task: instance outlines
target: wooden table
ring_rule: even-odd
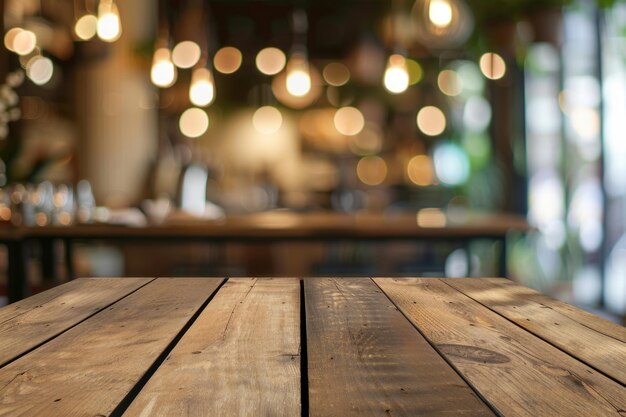
[[[330,212],[297,213],[280,211],[245,215],[231,216],[216,221],[190,221],[140,227],[128,227],[102,224],[86,225],[32,227],[21,227],[9,230],[11,238],[20,243],[36,243],[43,247],[41,261],[44,277],[53,276],[54,264],[51,252],[54,240],[64,240],[66,263],[72,277],[72,243],[76,241],[88,241],[101,240],[123,242],[132,241],[137,242],[199,242],[217,243],[234,242],[258,242],[311,241],[332,242],[341,240],[358,242],[377,241],[420,241],[453,243],[463,245],[468,249],[469,243],[478,239],[490,239],[500,243],[499,276],[506,276],[506,237],[511,232],[526,232],[532,229],[522,216],[500,213],[444,213],[433,208],[411,213],[400,213],[387,215],[376,213],[354,215]],[[9,299],[12,303],[28,295],[23,265],[17,263],[24,258],[22,244],[10,245],[11,257],[16,260],[9,278]]]
[[[149,278],[98,278],[77,280],[0,309],[0,416],[24,416],[370,416],[626,416],[626,329],[504,279],[347,279]]]

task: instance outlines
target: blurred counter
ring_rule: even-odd
[[[436,242],[451,247],[464,248],[467,258],[467,266],[471,264],[470,243],[484,238],[497,243],[497,275],[506,276],[507,235],[511,232],[524,233],[532,229],[523,216],[500,213],[475,213],[463,211],[443,211],[432,208],[415,212],[346,214],[330,212],[315,212],[299,213],[287,211],[276,211],[242,215],[231,215],[215,220],[203,220],[181,215],[170,216],[161,223],[133,227],[106,223],[79,224],[64,226],[25,226],[0,228],[0,241],[8,247],[8,293],[10,301],[19,300],[28,294],[26,253],[36,247],[43,278],[55,276],[55,243],[62,241],[63,255],[68,277],[75,277],[72,246],[77,242],[110,242],[126,246],[130,252],[137,243],[157,243],[177,246],[166,246],[166,252],[178,249],[181,243],[201,242],[214,244],[218,251],[223,249],[226,243],[253,245],[253,249],[247,251],[247,258],[256,258],[267,263],[269,247],[287,243],[281,252],[283,257],[298,257],[295,242],[323,242],[327,248],[326,260],[336,260],[343,249],[338,242],[351,242],[357,246],[371,241],[380,245],[366,257],[385,257],[390,251],[391,242],[423,242],[430,251]],[[162,247],[160,252],[154,252],[142,262],[157,262],[163,251]],[[331,274],[336,270],[325,265],[318,274]],[[135,263],[145,255],[129,256]],[[170,271],[159,271],[158,274],[171,275]],[[214,257],[206,262],[216,262]],[[414,263],[421,262],[415,256]],[[275,275],[276,271],[266,271]]]

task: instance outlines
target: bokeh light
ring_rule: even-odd
[[[187,40],[178,43],[174,48],[172,52],[172,60],[175,65],[180,68],[183,69],[191,68],[199,62],[201,55],[201,50],[200,46],[196,43],[192,41]]]
[[[74,32],[77,38],[84,41],[91,39],[95,36],[97,32],[97,28],[98,20],[96,16],[92,14],[85,14],[78,19],[75,24],[74,28]]]
[[[436,26],[440,28],[445,28],[450,26],[453,17],[453,13],[451,5],[448,0],[431,0],[429,4],[428,16],[431,22]]]
[[[573,129],[583,141],[590,141],[594,139],[599,135],[601,122],[599,112],[593,108],[581,106],[573,109],[569,120]]]
[[[441,209],[437,208],[426,208],[419,210],[416,216],[416,220],[419,227],[426,228],[434,228],[445,227],[447,222],[446,215]]]
[[[543,228],[554,221],[563,218],[565,211],[565,190],[561,179],[558,172],[552,169],[546,169],[539,171],[531,176],[529,183],[529,220],[533,224]]]
[[[406,59],[401,55],[395,54],[390,56],[385,70],[383,83],[386,89],[393,94],[398,94],[406,91],[409,85],[409,75],[406,63]]]
[[[258,70],[265,75],[274,75],[282,71],[286,64],[286,57],[283,51],[277,48],[272,47],[268,47],[263,49],[257,54],[255,62]]]
[[[310,76],[306,70],[300,69],[296,69],[287,73],[286,82],[286,87],[288,92],[292,95],[297,97],[301,97],[306,95],[310,91],[311,85],[311,81]]]
[[[344,85],[349,81],[350,77],[350,71],[343,63],[333,62],[326,65],[323,70],[323,76],[325,81],[330,85],[338,87]]]
[[[197,108],[191,108],[184,111],[180,117],[179,124],[180,131],[186,136],[192,138],[196,138],[204,134],[207,130],[209,126],[209,120],[208,116],[204,110]]]
[[[286,87],[287,91],[293,96],[298,97],[302,97],[307,95],[311,89],[311,77],[309,71],[309,64],[305,56],[301,54],[293,54],[287,64]]]
[[[283,120],[281,112],[276,108],[272,106],[263,106],[256,110],[252,118],[253,127],[260,133],[265,134],[271,134],[277,132],[281,128]]]
[[[13,51],[18,54],[23,56],[31,53],[35,48],[37,44],[37,38],[34,32],[27,30],[22,30],[16,34],[13,40]]]
[[[116,40],[121,36],[122,30],[119,12],[116,4],[111,1],[101,1],[99,5],[98,12],[97,34],[99,38],[106,42],[112,42]]]
[[[322,84],[321,75],[314,65],[308,65],[308,74],[311,80],[309,92],[302,96],[296,96],[290,93],[287,89],[287,79],[288,71],[282,71],[272,78],[271,87],[275,98],[282,104],[291,108],[300,109],[307,107],[314,103],[320,95],[322,91]]]
[[[192,79],[189,91],[189,98],[192,104],[202,107],[210,104],[215,99],[215,88],[212,73],[208,68],[201,67],[194,70],[192,74]]]
[[[4,39],[4,44],[7,49],[13,52],[15,52],[14,43],[15,39],[19,33],[20,34],[23,30],[23,29],[19,27],[15,27],[10,29],[6,32]]]
[[[471,61],[455,61],[451,66],[456,72],[460,80],[463,87],[462,96],[469,96],[481,94],[485,85],[485,79],[482,75],[480,70],[477,64]]]
[[[172,61],[169,49],[165,48],[160,48],[155,51],[151,71],[151,79],[154,85],[163,88],[169,87],[175,83],[177,76],[177,71]]]
[[[423,76],[423,70],[421,65],[417,61],[410,59],[406,59],[406,65],[409,77],[409,85],[414,85],[418,83],[422,80]]]
[[[506,64],[503,58],[499,55],[495,53],[484,53],[480,59],[479,64],[481,71],[486,78],[494,80],[500,79],[505,76],[506,70]]]
[[[415,155],[409,161],[407,167],[407,175],[412,183],[419,186],[427,186],[433,184],[434,180],[434,171],[432,161],[430,157],[426,155]]]
[[[360,181],[367,185],[373,186],[382,184],[385,180],[387,175],[387,164],[381,157],[375,156],[368,156],[360,159],[357,165],[357,175]]]
[[[468,131],[475,132],[480,132],[486,130],[491,122],[492,112],[490,103],[483,96],[472,96],[466,102],[463,113],[463,118],[464,126]]]
[[[438,108],[434,106],[428,106],[421,108],[417,115],[417,125],[421,132],[429,136],[437,136],[444,132],[446,125],[446,119],[444,113]]]
[[[358,134],[364,129],[365,122],[363,114],[355,107],[343,107],[336,111],[333,119],[335,127],[341,134],[348,136],[353,136]]]
[[[240,67],[242,63],[242,54],[239,49],[234,47],[228,46],[222,48],[218,50],[214,57],[214,66],[216,70],[224,74],[231,74],[237,71]]]
[[[54,71],[54,66],[52,61],[48,58],[41,56],[36,56],[28,62],[26,71],[28,76],[35,84],[39,85],[43,85],[50,81],[53,75]]]
[[[444,70],[439,73],[437,81],[439,89],[447,96],[457,96],[462,93],[463,87],[461,79],[455,71],[447,69],[449,70]]]
[[[466,154],[461,147],[454,143],[448,142],[444,142],[437,145],[434,152],[434,163],[436,175],[442,183],[451,186],[456,186],[464,184],[468,179],[470,172],[470,165]]]

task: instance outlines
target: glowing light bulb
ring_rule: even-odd
[[[207,106],[215,99],[215,88],[212,74],[209,69],[202,67],[194,70],[192,74],[192,79],[189,91],[189,99],[194,105],[201,106]]]
[[[53,75],[54,71],[54,65],[50,59],[42,56],[36,56],[28,62],[26,70],[28,76],[36,85],[43,85],[50,81]]]
[[[384,86],[390,93],[397,94],[404,92],[408,88],[409,82],[409,75],[406,63],[406,59],[401,55],[395,54],[390,56],[384,75]]]
[[[106,42],[113,42],[121,36],[122,30],[119,12],[116,4],[110,0],[108,1],[102,1],[99,6],[98,11],[97,34],[99,38]]]
[[[96,16],[92,14],[85,14],[78,19],[75,24],[74,28],[74,32],[77,38],[84,41],[88,40],[94,37],[97,32],[98,20]]]
[[[37,38],[34,32],[27,30],[22,30],[14,37],[13,42],[13,50],[18,54],[24,56],[29,54],[35,49],[37,42]]]
[[[300,55],[293,55],[291,58],[287,66],[286,89],[292,95],[298,97],[302,97],[308,94],[311,89],[311,79],[308,66],[308,63],[304,57]]]
[[[452,7],[448,0],[431,0],[428,9],[428,15],[431,22],[436,26],[440,28],[445,28],[451,25],[453,15],[452,11]]]
[[[164,88],[170,87],[176,81],[177,75],[176,69],[171,59],[171,54],[168,48],[160,48],[155,51],[151,71],[151,79],[154,84],[159,87]]]

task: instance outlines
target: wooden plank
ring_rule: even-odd
[[[125,412],[123,416],[281,416],[292,417],[301,415],[300,371],[300,356],[299,281],[295,279],[230,279],[221,289]]]
[[[525,287],[515,284],[507,279],[452,279],[443,281],[546,341],[626,385],[626,328],[613,323]]]
[[[121,279],[99,278],[85,278],[73,281],[38,294],[0,309],[0,367],[17,357],[59,334],[151,281],[153,278],[127,278]]]
[[[306,318],[310,416],[495,416],[492,412],[395,307],[370,279],[319,279],[305,280]]]
[[[0,416],[108,416],[123,399],[219,285],[222,279],[156,279],[122,300],[28,354],[0,369]]]
[[[598,316],[561,301],[552,298],[535,290],[525,287],[505,278],[480,278],[485,281],[504,288],[513,295],[525,298],[537,303],[543,303],[562,314],[574,319],[582,325],[596,330],[608,336],[626,343],[626,327],[613,323]]]
[[[446,357],[475,389],[503,416],[582,416],[624,416],[626,408],[626,391],[624,387],[467,297],[450,286],[436,279],[376,279],[375,281],[401,310]]]

